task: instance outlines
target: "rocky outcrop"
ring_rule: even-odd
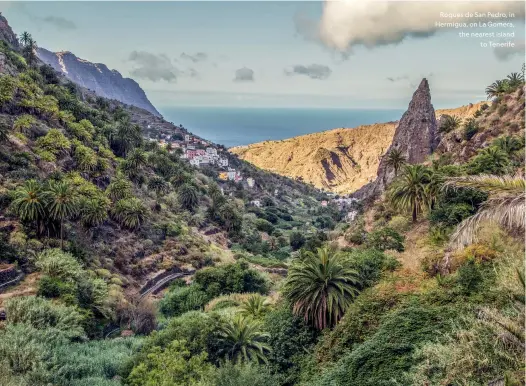
[[[431,102],[431,96],[428,81],[424,78],[415,92],[407,110],[403,115],[397,127],[391,144],[381,159],[378,168],[376,180],[366,185],[354,193],[353,197],[363,199],[376,196],[384,192],[386,187],[395,177],[394,169],[387,163],[387,156],[391,150],[396,149],[402,152],[408,163],[415,164],[424,162],[437,146],[439,141],[438,137],[437,122],[435,111]]]
[[[0,12],[0,40],[2,40],[6,42],[12,47],[16,49],[19,48],[19,42],[17,37],[9,25],[7,19],[3,16],[2,16]]]
[[[72,53],[67,51],[55,53],[42,48],[38,48],[37,53],[41,60],[63,74],[72,81],[83,87],[91,90],[100,96],[144,109],[159,117],[161,116],[148,99],[145,93],[136,81],[129,78],[124,78],[117,70],[109,70],[106,65],[98,63],[93,63],[77,57]]]

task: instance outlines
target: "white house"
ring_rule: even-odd
[[[228,171],[227,173],[228,179],[232,181],[236,179],[237,172],[234,170],[232,171]]]
[[[228,167],[228,159],[226,158],[219,158],[218,161],[218,165],[222,167]]]
[[[207,147],[206,149],[206,153],[210,155],[216,156],[217,154],[217,150],[215,148],[211,147]]]
[[[250,188],[253,188],[255,184],[255,180],[251,177],[248,177],[247,179],[247,183]]]
[[[254,200],[250,201],[251,204],[259,208],[260,206],[261,208],[261,204],[260,200]]]
[[[190,142],[190,137],[191,139],[190,135],[186,134],[184,137],[185,142]]]

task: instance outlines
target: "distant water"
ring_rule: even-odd
[[[234,108],[212,107],[168,107],[161,111],[166,120],[172,122],[177,125],[181,124],[191,132],[201,137],[229,147],[249,144],[269,140],[279,140],[306,134],[344,127],[348,128],[366,124],[381,123],[400,119],[404,110],[334,109],[265,108]]]

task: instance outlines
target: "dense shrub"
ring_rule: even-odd
[[[178,316],[189,311],[201,309],[208,301],[209,297],[205,291],[198,285],[194,284],[194,285],[173,288],[164,296],[159,305],[159,309],[165,316],[169,317]]]
[[[293,384],[298,380],[300,369],[300,363],[307,354],[310,348],[315,344],[318,332],[306,325],[302,319],[293,315],[288,304],[283,304],[266,315],[264,322],[265,330],[270,334],[269,343],[272,349],[268,355],[269,365],[273,372],[279,374],[283,374],[285,384]]]
[[[248,264],[244,262],[235,262],[237,263],[222,266],[205,268],[197,272],[195,276],[195,283],[201,286],[210,298],[225,294],[233,293],[254,292],[265,294],[268,290],[268,284],[266,279],[257,271],[248,268]]]
[[[360,280],[360,288],[364,289],[373,285],[379,280],[383,271],[388,270],[392,270],[400,264],[396,260],[375,249],[367,249],[365,250],[354,250],[346,254],[346,257],[350,260],[352,268],[358,273]]]
[[[294,232],[290,234],[290,245],[294,251],[300,249],[305,244],[306,240],[302,233],[296,232]]]
[[[375,386],[385,384],[407,384],[406,373],[414,363],[413,354],[418,344],[435,339],[438,335],[450,329],[450,321],[454,314],[450,307],[425,307],[417,305],[410,305],[385,316],[378,330],[367,340],[354,348],[340,359],[333,368],[329,369],[318,379],[308,384],[319,386],[335,386],[351,384],[357,386]]]
[[[404,240],[406,239],[397,232],[390,228],[386,227],[372,232],[367,235],[366,243],[369,248],[373,248],[381,251],[390,250],[395,250],[399,252],[404,251]]]

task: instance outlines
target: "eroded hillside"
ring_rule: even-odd
[[[236,147],[229,150],[241,158],[261,168],[289,177],[301,179],[317,187],[343,194],[352,192],[375,179],[380,159],[390,145],[398,122],[389,122],[361,126],[354,128],[342,128],[301,136],[279,141],[267,141],[246,146]],[[437,119],[444,114],[466,118],[472,116],[484,102],[479,102],[454,109],[436,110]]]

